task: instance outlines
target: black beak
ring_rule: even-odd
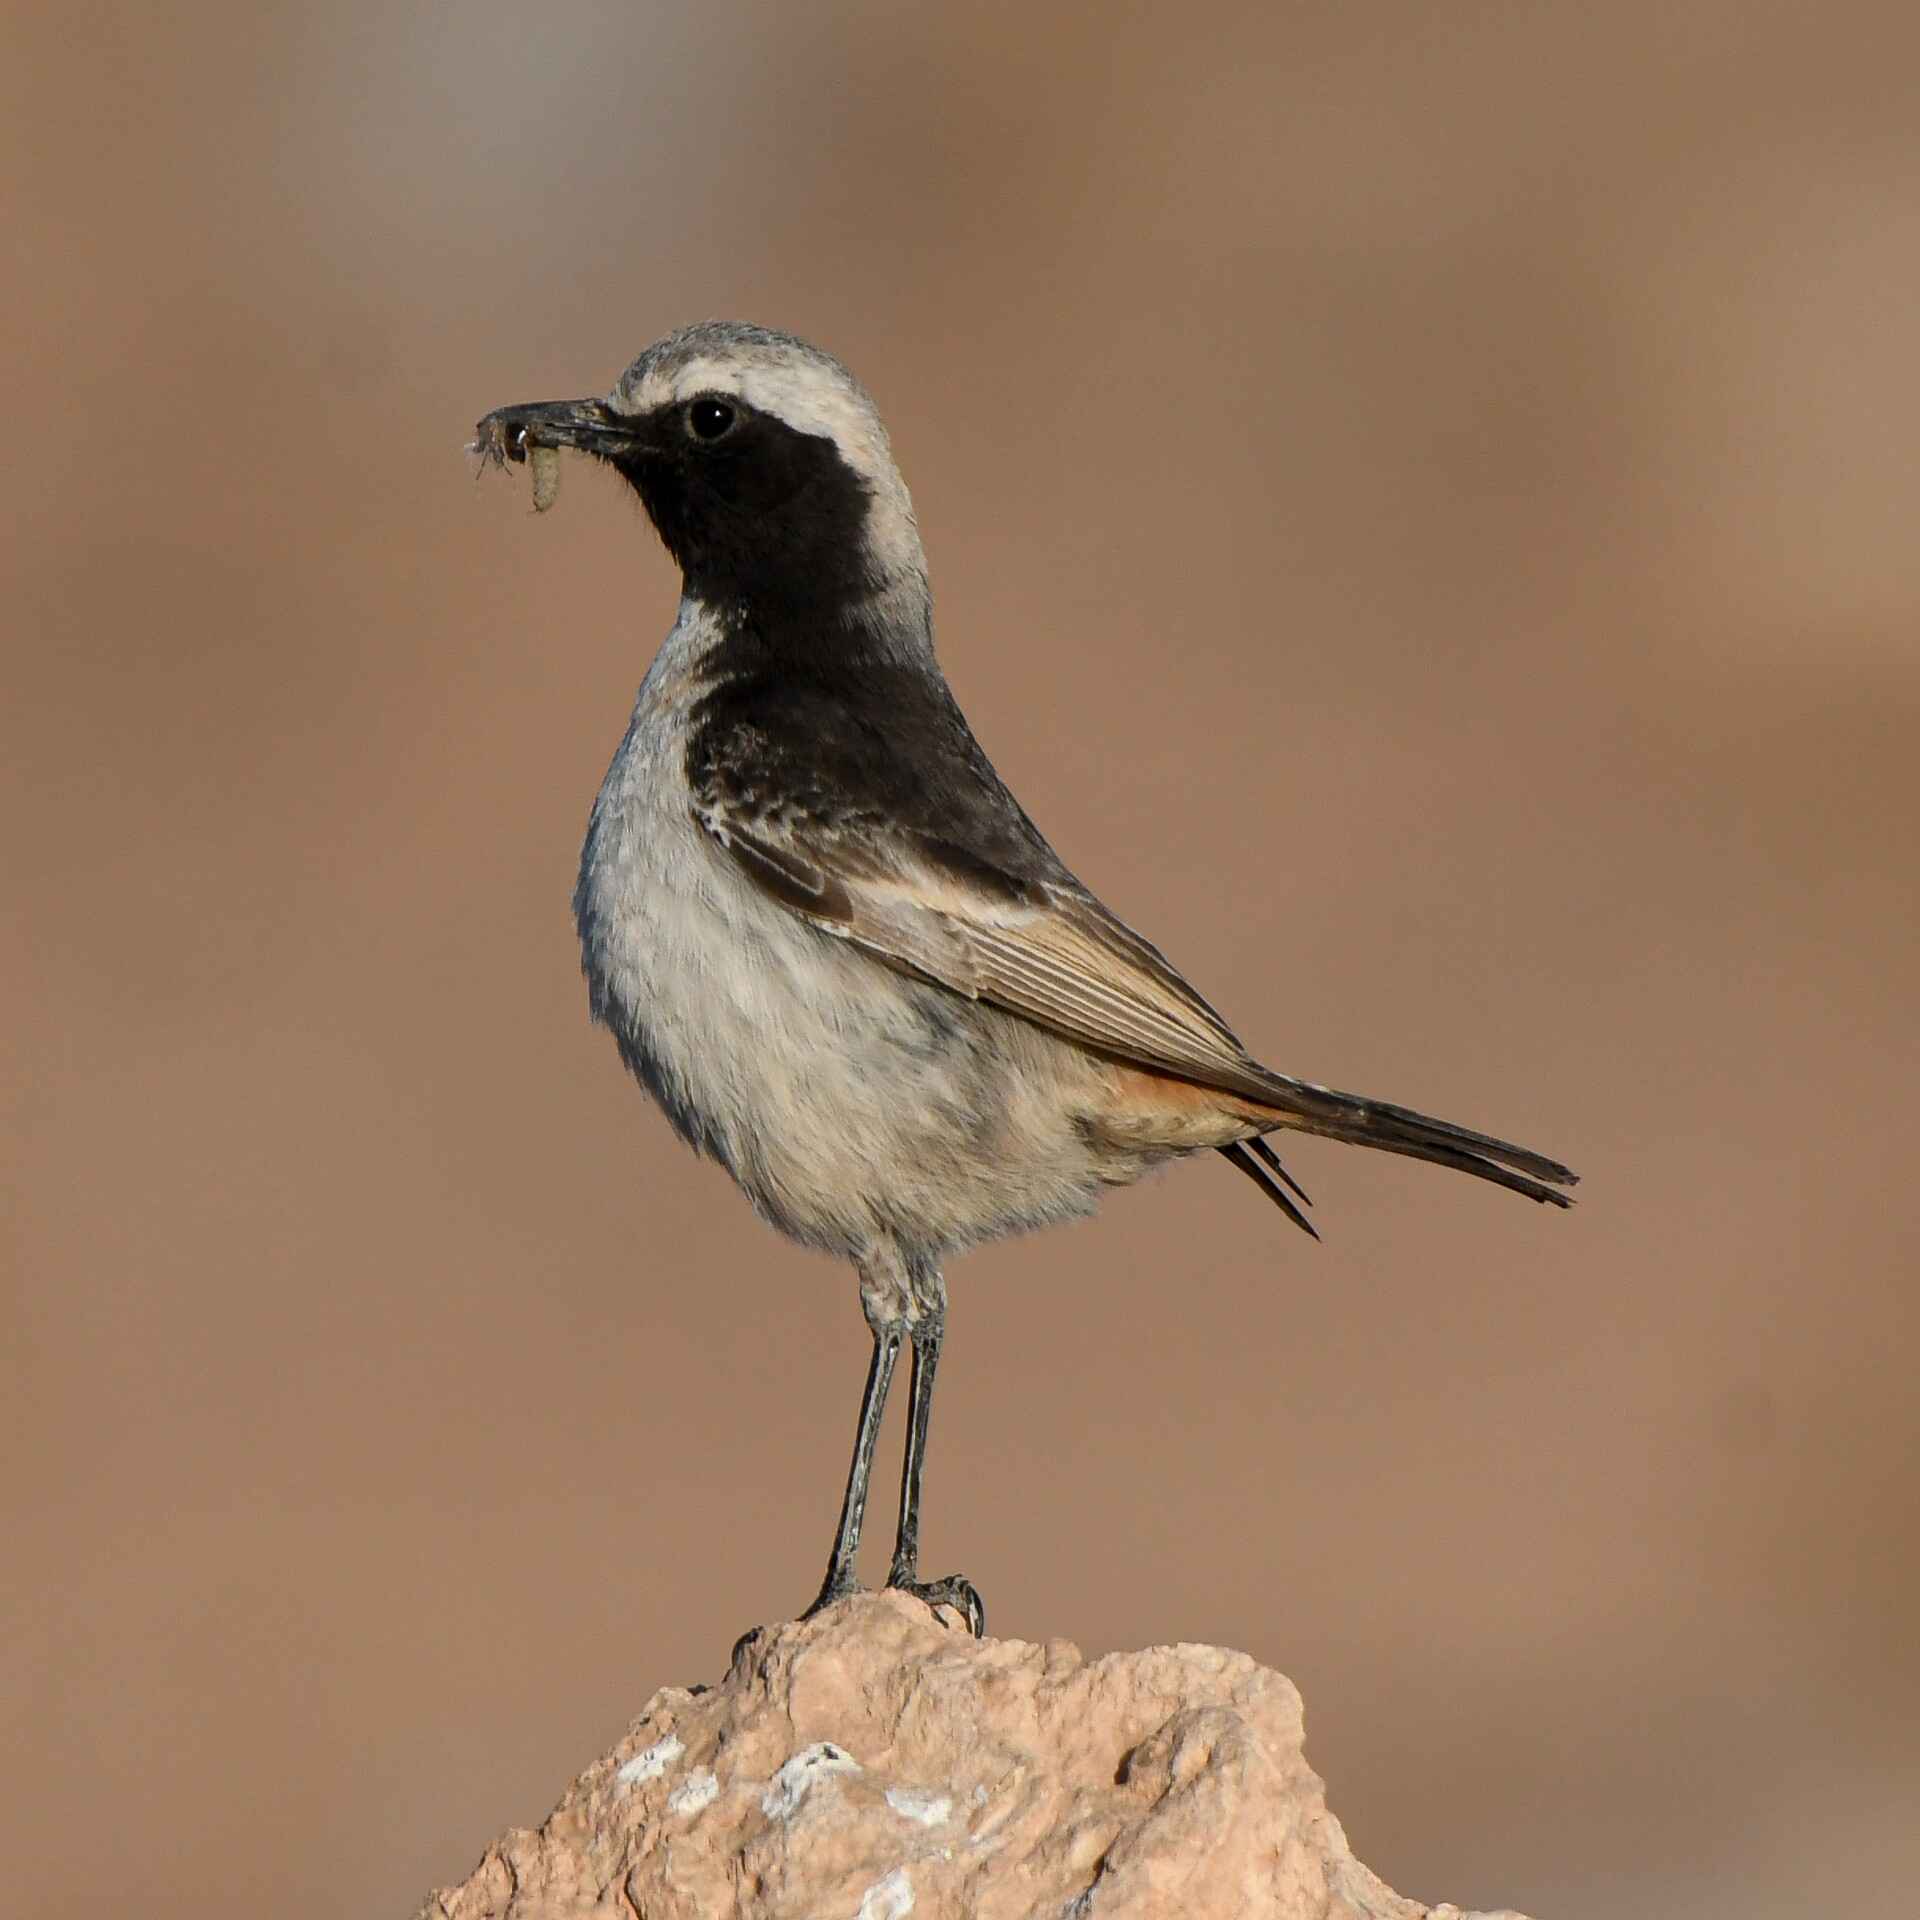
[[[572,448],[612,460],[639,451],[636,423],[612,411],[602,400],[586,399],[573,401],[528,403],[506,407],[491,412],[478,423],[470,450],[491,464],[524,463],[530,451],[540,448]]]

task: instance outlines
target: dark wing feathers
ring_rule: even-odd
[[[687,756],[694,817],[750,878],[783,906],[879,958],[959,994],[994,1004],[1102,1053],[1225,1092],[1269,1111],[1280,1125],[1430,1161],[1564,1207],[1572,1172],[1541,1154],[1430,1117],[1279,1075],[1253,1060],[1223,1020],[1151,943],[1113,916],[1060,862],[987,762],[944,686],[912,673],[873,686],[894,670],[864,668],[859,686],[837,687],[827,679],[730,684],[714,695]],[[1269,1152],[1226,1151],[1304,1226],[1272,1174],[1292,1184]],[[884,733],[863,717],[877,711],[889,715]]]
[[[1077,887],[1030,888],[1018,905],[1005,892],[938,870],[923,857],[912,833],[897,832],[883,851],[866,837],[857,848],[801,839],[790,825],[780,842],[708,805],[695,817],[767,892],[823,928],[952,990],[1023,1015],[1104,1053],[1263,1100],[1272,1080],[1246,1053],[1223,1022],[1147,943],[1112,919],[1098,901]]]

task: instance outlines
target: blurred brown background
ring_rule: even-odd
[[[1286,1069],[1426,1107],[1565,1155],[1587,1178],[1568,1218],[1411,1164],[1301,1144],[1326,1244],[1313,1249],[1213,1160],[1116,1199],[1097,1222],[960,1261],[930,1489],[929,1566],[973,1574],[1003,1635],[1235,1643],[1300,1681],[1315,1760],[1362,1856],[1409,1893],[1579,1917],[1901,1910],[1920,1862],[1920,1467],[1913,1188],[1920,685],[1920,156],[1911,7],[1619,4],[1105,8],[199,7],[186,27],[128,6],[16,9],[0,59],[9,247],[5,1022],[0,1398],[8,1471],[0,1639],[7,1907],[33,1915],[402,1914],[509,1822],[534,1820],[661,1683],[716,1676],[735,1633],[812,1595],[836,1506],[866,1344],[849,1276],[778,1241],[673,1141],[586,1020],[566,902],[585,813],[676,584],[612,479],[573,468],[550,519],[460,454],[484,408],[599,389],[654,335],[710,314],[790,326],[849,359],[884,405],[929,538],[947,667],[986,745],[1070,861]]]

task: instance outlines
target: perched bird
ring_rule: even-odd
[[[1560,1206],[1574,1174],[1546,1156],[1415,1112],[1290,1078],[1261,1065],[1156,947],[1113,915],[1066,867],[1003,783],[969,728],[935,659],[927,568],[910,500],[873,401],[839,361],[794,337],[755,326],[712,322],[683,328],[642,352],[605,398],[505,407],[480,421],[475,448],[490,462],[535,460],[543,505],[552,502],[551,449],[575,449],[604,461],[632,485],[684,578],[677,617],[650,667],[591,814],[574,901],[592,1012],[682,1138],[724,1166],[766,1220],[795,1240],[852,1262],[873,1344],[844,1501],[817,1609],[856,1589],[855,1563],[878,1428],[903,1342],[913,1358],[899,1527],[888,1583],[984,1626],[979,1594],[963,1576],[921,1580],[917,1538],[930,1409],[946,1314],[945,1256],[982,1241],[1078,1216],[1168,1158],[1217,1149],[1309,1234],[1305,1199],[1264,1138],[1289,1128],[1430,1161]]]

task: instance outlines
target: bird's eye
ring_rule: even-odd
[[[696,439],[707,442],[714,442],[725,436],[736,425],[737,413],[734,407],[722,401],[711,399],[699,399],[690,404],[687,414],[688,429]]]

